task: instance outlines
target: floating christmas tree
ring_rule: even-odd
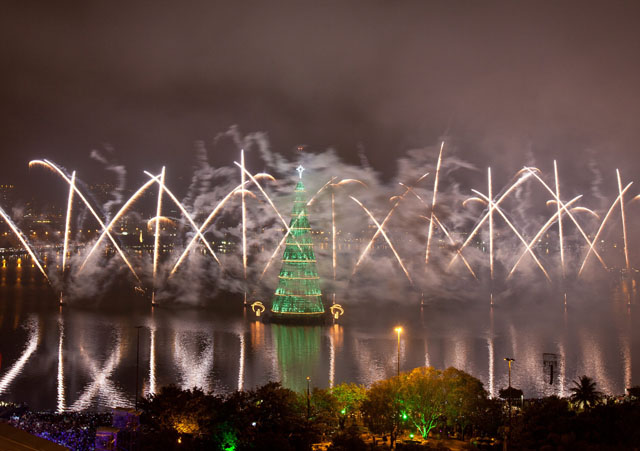
[[[307,216],[305,187],[301,179],[304,168],[300,165],[297,169],[300,179],[296,185],[292,216],[289,228],[291,233],[287,236],[278,285],[272,303],[271,311],[273,320],[298,321],[316,321],[324,316],[324,309],[321,297],[320,282],[317,270],[310,225]]]

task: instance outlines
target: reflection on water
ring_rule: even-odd
[[[98,349],[88,349],[84,344],[80,344],[79,351],[82,363],[90,377],[91,381],[86,385],[77,399],[72,405],[69,410],[75,411],[89,409],[97,399],[98,405],[118,405],[122,406],[131,404],[119,386],[111,379],[122,358],[122,352],[123,344],[121,336],[121,331],[117,330],[112,338],[110,345],[110,350],[107,356],[103,361],[98,357],[99,353]]]
[[[214,309],[148,308],[134,305],[135,299],[127,299],[121,307],[105,309],[69,305],[59,310],[46,286],[16,284],[16,277],[0,287],[0,399],[27,403],[33,407],[63,411],[133,405],[137,370],[142,394],[155,393],[161,386],[174,383],[183,388],[200,387],[206,391],[224,392],[255,387],[273,379],[297,391],[305,390],[308,376],[313,386],[330,387],[343,382],[369,384],[396,374],[397,340],[393,327],[402,323],[400,361],[403,371],[427,364],[442,368],[453,365],[481,379],[492,396],[507,385],[507,367],[504,357],[516,358],[512,370],[513,385],[524,390],[526,396],[567,395],[573,379],[585,374],[595,379],[601,391],[621,395],[627,387],[640,383],[632,362],[639,360],[640,329],[632,327],[637,313],[616,297],[594,309],[509,308],[478,308],[463,312],[432,307],[397,309],[384,315],[371,314],[376,309],[351,309],[341,323],[329,326],[293,326],[259,323],[251,315]],[[136,365],[137,325],[140,329],[139,369]],[[553,380],[550,376],[549,362],[543,355],[553,359]]]
[[[343,338],[343,329],[341,325],[337,324],[333,324],[329,329],[330,348],[329,367],[329,388],[333,387],[335,383],[335,373],[336,353],[342,348]]]
[[[296,391],[304,391],[307,386],[306,378],[311,377],[317,386],[317,381],[312,376],[317,373],[316,368],[319,362],[322,327],[318,326],[295,326],[275,324],[271,324],[272,337],[276,348],[280,372],[282,376],[281,381],[284,386]]]
[[[36,319],[28,319],[25,324],[25,328],[28,332],[28,336],[23,350],[18,360],[14,362],[12,366],[4,373],[0,379],[0,395],[4,394],[10,385],[21,372],[37,348],[40,337],[40,322]]]
[[[65,390],[64,379],[64,357],[63,353],[64,331],[64,327],[63,318],[61,314],[58,319],[59,331],[58,356],[57,390],[57,412],[62,412],[66,410]]]
[[[174,361],[178,371],[178,385],[184,389],[190,389],[194,387],[199,387],[206,391],[212,390],[212,372],[214,361],[214,339],[212,334],[207,331],[196,331],[184,330],[174,332],[173,353]]]

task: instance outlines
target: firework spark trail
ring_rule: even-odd
[[[103,230],[105,230],[114,247],[117,251],[138,282],[140,282],[140,279],[122,250],[106,227],[104,223],[83,194],[77,187],[74,187],[74,191],[80,198],[94,217]],[[42,165],[57,172],[69,185],[71,181],[67,175],[60,168],[50,161],[45,159],[46,160],[32,160],[29,164],[29,166],[36,165]]]
[[[70,230],[70,224],[72,209],[73,197],[75,185],[76,171],[73,171],[72,174],[69,192],[68,199],[67,208],[63,246],[62,273],[63,277],[65,272],[67,256]]]
[[[622,227],[623,231],[624,251],[627,273],[630,274],[630,264],[628,252],[628,248],[627,233],[625,213],[624,204],[624,197],[622,191],[622,185],[620,173],[618,169],[616,169],[618,185],[619,190],[620,206]]]
[[[365,256],[367,255],[376,239],[381,233],[384,234],[382,230],[386,224],[392,216],[394,212],[402,200],[406,195],[408,191],[406,191],[401,196],[396,196],[396,200],[394,204],[387,214],[382,223],[380,227],[376,231],[357,261],[355,265],[352,274],[352,278],[357,271],[359,266],[364,259]]]
[[[433,212],[435,208],[436,204],[438,186],[439,176],[440,166],[441,168],[442,155],[444,144],[444,140],[441,144],[441,146],[437,163],[435,176],[432,202],[431,211],[431,221],[429,221],[429,227],[428,232],[427,245],[425,255],[425,264],[427,264],[429,259],[430,247],[431,240],[433,231]]]
[[[160,222],[158,219],[155,224],[154,248],[153,265],[153,290],[152,297],[153,295],[152,303],[155,299],[156,280],[158,260],[158,256],[160,237]],[[162,199],[162,195],[164,190],[165,178],[165,167],[163,166],[161,171],[160,178],[158,193],[156,216],[157,218],[161,218]]]
[[[219,202],[206,219],[203,223],[198,230],[198,233],[202,234],[202,233],[224,205],[242,185],[238,185],[237,187],[232,190]],[[188,254],[191,248],[199,238],[198,234],[194,235],[189,243],[181,255],[176,262],[170,273],[169,277],[171,277],[177,270],[185,258]]]
[[[557,204],[558,227],[559,239],[560,253],[561,265],[562,277],[564,281],[565,275],[565,266],[564,249],[563,226],[561,210],[562,211],[561,203],[558,169],[556,160],[554,160],[554,170],[556,193]]]
[[[596,218],[596,219],[600,219],[599,215],[597,213],[590,209],[586,207],[579,206],[571,209],[572,212],[585,212],[590,214]]]
[[[286,231],[285,237],[290,234],[291,230],[290,230],[289,226],[273,203],[271,199],[267,194],[259,183],[253,175],[239,164],[236,162],[233,163],[242,168],[244,172],[256,186],[266,199],[270,205],[285,227]],[[295,244],[301,249],[301,247],[294,235]]]
[[[454,245],[456,244],[455,240],[453,239],[445,227],[435,215],[433,217],[437,224],[442,230],[448,238],[451,244]],[[477,280],[478,279],[475,273],[467,260],[457,248],[456,250],[460,255],[461,258],[463,262],[470,272],[473,277]]]
[[[446,228],[434,213],[431,217],[441,229],[445,235],[449,240],[450,244],[454,246],[457,244]],[[429,208],[425,201],[422,198],[413,188],[402,183],[400,183],[407,191],[412,193],[423,205],[428,210]],[[457,248],[455,252],[459,253],[465,265],[468,269],[474,278],[477,280],[477,276],[466,259]],[[421,215],[419,215],[423,218],[428,221],[432,220],[431,218]]]
[[[198,230],[200,234],[208,227],[210,223],[216,216],[220,210],[224,205],[238,190],[243,188],[242,183],[228,193],[216,206],[205,220]],[[199,238],[197,234],[195,234],[181,255],[176,262],[170,273],[169,278],[173,275],[186,257],[195,243]],[[255,176],[257,178],[268,178],[274,181],[274,178],[268,174],[260,173]]]
[[[331,198],[332,232],[332,253],[333,275],[333,279],[335,283],[336,277],[337,258],[336,239],[336,232],[335,209],[335,188],[339,186],[348,184],[349,183],[359,183],[366,187],[366,184],[359,180],[355,179],[342,179],[341,181],[335,184],[331,183]],[[332,180],[336,178],[333,176]]]
[[[611,206],[604,218],[592,242],[591,243],[584,260],[578,273],[578,276],[580,276],[582,272],[591,253],[592,252],[596,253],[595,247],[594,247],[610,215],[621,198],[623,196],[633,183],[634,182],[630,182],[620,193]]]
[[[129,198],[103,230],[97,241],[94,244],[82,263],[78,272],[79,273],[81,272],[92,255],[98,247],[102,241],[108,234],[112,227],[128,209],[139,196],[148,188],[154,183],[154,180],[150,180],[144,184]]]
[[[166,225],[175,226],[176,222],[170,218],[165,216],[160,216],[162,217],[154,217],[150,218],[147,222],[147,229],[150,230],[155,227],[155,224],[158,220],[161,224],[163,223]]]
[[[456,244],[455,240],[451,236],[444,226],[439,220],[435,214],[432,219],[436,222],[437,226],[441,228],[447,238],[448,238],[451,245],[455,246]],[[467,268],[475,279],[478,280],[477,276],[468,262],[458,249],[456,249],[456,252],[460,253],[460,257]],[[428,221],[432,220],[429,217],[422,215],[420,217]]]
[[[570,210],[566,208],[560,199],[556,197],[556,194],[549,186],[536,172],[541,172],[535,168],[524,167],[521,171],[526,171],[537,179],[546,190],[554,197],[555,201],[559,203],[568,216],[572,221],[587,243],[597,257],[601,263],[604,269],[607,269],[605,262],[594,247],[595,241],[591,241],[588,236],[573,215]],[[576,207],[576,209],[581,208],[585,208],[583,207]],[[591,213],[596,214],[589,210]]]
[[[276,248],[267,262],[258,280],[261,281],[272,262],[280,249],[285,242],[290,233],[291,232],[287,231]],[[318,190],[308,201],[305,206],[307,207],[311,205],[317,196],[329,186],[336,177],[333,177]],[[301,211],[296,218],[297,219],[301,217],[302,211]],[[296,243],[300,250],[300,246],[296,239]]]
[[[527,250],[538,265],[541,270],[544,274],[548,281],[551,282],[551,278],[535,254],[527,245],[526,241],[514,226],[504,213],[501,208],[497,207],[493,202],[493,201],[476,190],[471,190],[479,196],[483,198],[488,202],[490,207],[494,205],[494,208],[500,215],[506,223],[512,230],[520,240],[527,248]]]
[[[244,189],[241,191],[242,195],[242,207],[241,205],[242,213],[242,258],[243,264],[244,278],[246,281],[247,275],[247,258],[246,235],[246,212],[245,193]],[[244,187],[245,179],[245,166],[244,151],[242,148],[241,153],[241,183]]]
[[[553,224],[561,215],[563,210],[561,209],[549,218],[549,219],[531,240],[527,248],[530,249],[537,241]],[[509,273],[506,279],[510,278],[521,261],[527,253],[527,250],[525,249]],[[570,206],[573,203],[580,199],[583,195],[579,195],[565,204],[563,205],[566,207]]]
[[[50,285],[52,284],[36,256],[30,245],[28,243],[26,239],[18,228],[1,206],[0,208],[0,215],[9,226],[21,243],[22,245],[31,257],[33,262],[38,268],[45,278]]]
[[[460,253],[471,241],[478,232],[480,228],[489,217],[491,212],[500,205],[503,200],[523,182],[531,175],[528,173],[520,174],[522,170],[517,174],[521,176],[499,197],[497,201],[492,202],[493,206],[489,205],[488,208],[488,212],[484,215],[459,249],[459,252],[454,255],[447,268],[448,270],[455,261]],[[486,203],[479,198],[471,198],[470,200],[477,200]]]
[[[336,280],[336,264],[337,260],[336,255],[336,237],[335,214],[335,193],[333,189],[331,191],[331,204],[332,226],[332,259],[333,273],[333,277],[334,283]]]
[[[374,223],[389,245],[390,248],[393,252],[397,260],[411,284],[413,285],[413,281],[409,273],[401,259],[395,248],[381,226],[372,214],[359,200],[352,196],[349,196],[351,199],[361,206],[371,219]]]
[[[191,216],[186,210],[173,193],[165,185],[160,182],[159,178],[146,171],[143,172],[161,186],[163,190],[171,199],[180,210],[181,212],[189,222],[193,229],[195,230],[196,234],[219,265],[222,267],[221,263],[217,256],[201,232],[199,231],[197,226]]]
[[[289,226],[273,203],[271,199],[264,190],[254,176],[241,165],[236,162],[233,163],[240,167],[243,171],[257,187],[266,199],[276,214],[284,225],[288,234],[290,231]]]
[[[490,276],[492,283],[494,279],[494,260],[493,229],[494,222],[493,219],[493,209],[489,208],[489,236],[490,258]],[[491,168],[489,167],[487,172],[488,176],[488,194],[489,202],[493,202],[492,178],[491,175]],[[492,289],[493,292],[493,286]]]
[[[381,232],[381,229],[377,229],[373,236],[360,256],[353,269],[352,276],[353,277],[357,271],[359,266],[363,260],[370,250],[373,244]],[[404,198],[409,191],[405,188],[405,192],[398,196],[393,196],[390,200],[395,199],[395,203],[387,214],[382,223],[382,229],[392,216],[395,210]],[[425,172],[418,180],[418,182],[425,178],[429,174]],[[399,184],[407,189],[407,186],[402,183]]]

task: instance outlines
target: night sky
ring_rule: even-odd
[[[265,131],[274,150],[290,156],[298,144],[307,144],[312,152],[333,147],[347,163],[358,163],[361,148],[375,170],[391,175],[396,169],[394,160],[409,149],[435,145],[446,136],[458,156],[481,166],[490,164],[510,174],[532,159],[546,163],[557,157],[569,172],[570,160],[590,158],[607,170],[620,166],[628,179],[638,173],[640,131],[640,2],[528,2],[378,1],[356,2],[157,2],[4,1],[0,17],[0,144],[2,181],[38,183],[27,167],[29,159],[46,157],[89,175],[97,164],[88,157],[92,149],[114,148],[113,156],[133,174],[146,169],[156,171],[165,163],[174,174],[189,178],[195,141],[210,143],[216,135],[235,124],[244,132]],[[209,155],[213,164],[230,165],[238,154],[219,151]]]

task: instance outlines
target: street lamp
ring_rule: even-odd
[[[511,365],[514,360],[515,362],[515,359],[507,357],[505,357],[504,360],[507,361],[508,365],[508,388],[511,388]]]
[[[403,329],[403,328],[399,326],[394,329],[394,331],[397,332],[398,339],[397,342],[397,374],[399,377],[400,371],[400,334],[402,333]]]
[[[516,360],[512,358],[506,357],[504,359],[508,364],[508,391],[507,389],[508,395],[508,406],[509,412],[507,440],[510,438],[511,422],[512,413],[511,402],[512,389],[511,388],[511,364]]]

